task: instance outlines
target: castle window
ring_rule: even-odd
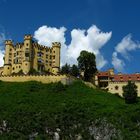
[[[120,88],[117,86],[115,86],[115,90],[118,90]]]
[[[54,52],[55,54],[55,51]]]
[[[25,57],[29,57],[29,53],[25,53]]]
[[[16,59],[18,58],[14,59],[14,63],[17,64],[18,63],[18,59]]]
[[[26,47],[27,46],[30,44],[26,43]]]
[[[26,48],[26,51],[29,51],[29,48]]]
[[[18,67],[21,68],[21,66]]]
[[[52,50],[50,50],[50,53],[52,53]]]
[[[42,53],[41,51],[37,53],[38,57],[42,57],[43,53],[43,51]]]
[[[9,67],[8,68],[9,70]]]
[[[50,59],[52,59],[52,56],[50,56]]]
[[[12,49],[9,50],[12,51]]]
[[[43,63],[43,60],[42,59],[38,59],[38,63]]]
[[[53,56],[53,59],[55,59],[55,56]]]
[[[27,66],[27,63],[24,64]]]
[[[15,69],[13,66],[13,71]]]
[[[50,65],[51,67],[51,64]]]
[[[14,53],[14,57],[16,57],[16,53]]]

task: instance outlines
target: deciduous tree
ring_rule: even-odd
[[[131,104],[131,103],[135,103],[137,100],[137,87],[134,82],[128,81],[128,84],[125,86],[123,86],[123,97],[125,98],[125,102]]]
[[[93,53],[86,51],[81,51],[80,55],[77,59],[78,63],[78,68],[79,66],[80,70],[84,72],[84,80],[86,81],[90,81],[92,79],[93,75],[97,70],[96,65],[96,60],[95,62],[96,57],[95,57],[94,53]]]

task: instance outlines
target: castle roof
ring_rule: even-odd
[[[130,74],[119,74],[121,73],[118,74],[110,75],[109,71],[103,71],[105,72],[101,72],[97,73],[97,76],[100,77],[107,77],[113,79],[114,82],[126,82],[130,80],[133,81],[140,81],[140,73]]]
[[[110,76],[109,72],[107,71],[105,72],[100,72],[96,75],[100,77],[105,76]]]
[[[114,75],[113,77],[113,81],[118,82],[123,81],[121,82],[126,82],[130,80],[133,81],[140,81],[140,74],[123,74],[119,75]]]

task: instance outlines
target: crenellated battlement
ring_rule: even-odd
[[[2,81],[9,82],[25,82],[32,81],[36,81],[44,83],[47,83],[45,84],[50,83],[61,82],[61,83],[66,85],[71,84],[74,80],[74,78],[70,77],[65,76],[67,75],[19,75],[11,76],[13,75],[9,76],[8,75],[6,76],[0,76],[0,80]]]
[[[24,40],[32,40],[32,35],[28,34],[24,36]]]
[[[5,43],[5,45],[13,45],[13,41],[11,40],[6,40]]]
[[[61,47],[61,43],[59,42],[52,42],[52,47]]]

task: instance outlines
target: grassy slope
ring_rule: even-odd
[[[68,135],[71,133],[72,135],[81,133],[84,139],[89,139],[87,129],[83,131],[81,130],[85,127],[86,128],[90,125],[90,123],[95,121],[95,119],[101,119],[105,118],[118,129],[122,132],[123,138],[128,140],[135,139],[133,140],[140,139],[140,127],[137,125],[140,120],[140,102],[136,104],[130,105],[125,105],[124,100],[114,95],[98,90],[93,89],[86,87],[83,83],[77,82],[72,85],[64,87],[60,84],[43,84],[35,82],[17,83],[8,83],[0,82],[0,123],[2,126],[2,121],[6,120],[10,132],[3,132],[3,134],[0,134],[0,139],[28,139],[29,135],[33,132],[38,132],[39,134],[38,139],[52,139],[52,135],[51,132],[55,132],[57,127],[61,129],[61,136],[65,139],[69,139]],[[73,126],[75,124],[82,124],[82,126],[74,129]],[[50,133],[46,134],[45,130],[46,126]]]

